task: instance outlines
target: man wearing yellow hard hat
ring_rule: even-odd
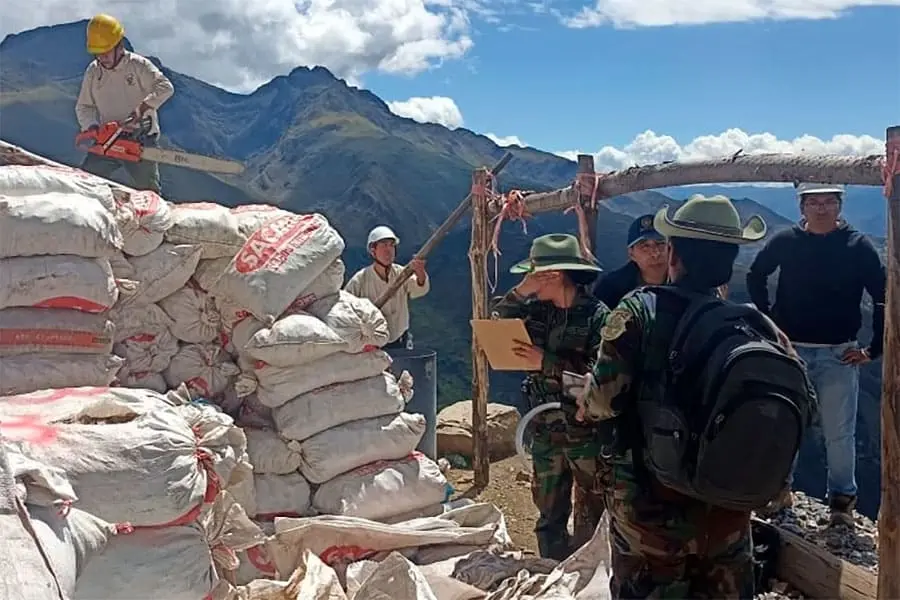
[[[96,57],[86,69],[76,106],[76,116],[81,130],[85,131],[107,122],[133,119],[135,123],[144,122],[146,126],[138,128],[140,140],[145,146],[156,146],[160,133],[157,109],[174,94],[173,84],[149,59],[124,49],[125,29],[117,19],[105,14],[98,14],[89,21],[87,28],[86,50]],[[125,167],[135,188],[160,192],[159,166],[152,161],[125,162],[89,153],[82,164],[82,169],[100,176],[109,177],[120,167]]]

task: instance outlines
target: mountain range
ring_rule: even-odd
[[[508,150],[515,156],[499,179],[505,188],[544,190],[566,186],[574,179],[576,163],[553,154],[522,147],[500,148],[488,138],[467,130],[420,123],[392,114],[386,103],[369,91],[348,86],[325,69],[300,67],[246,95],[231,93],[165,67],[153,58],[175,85],[176,95],[159,111],[165,145],[244,161],[247,170],[239,176],[221,176],[161,166],[164,194],[171,201],[212,200],[230,206],[252,202],[274,203],[297,212],[317,211],[325,215],[347,240],[346,264],[351,272],[366,262],[364,242],[367,231],[377,224],[391,224],[401,237],[401,259],[408,258],[470,190],[472,168],[495,163]],[[84,51],[85,21],[11,34],[0,43],[0,138],[61,162],[77,166],[81,159],[72,142],[77,130],[73,106],[88,58]],[[417,346],[437,348],[439,355],[439,398],[442,405],[470,397],[471,292],[468,261],[469,227],[465,222],[454,228],[428,262],[433,292],[413,305],[413,332]],[[596,253],[603,268],[614,268],[626,261],[625,236],[632,218],[675,204],[692,192],[724,193],[734,198],[741,215],[762,214],[773,232],[791,226],[797,204],[791,188],[697,186],[666,191],[646,191],[604,200],[598,215]],[[870,515],[877,509],[879,485],[879,426],[880,366],[880,362],[863,368],[859,438],[861,509]],[[531,238],[546,232],[575,231],[575,216],[549,213],[527,221],[527,234],[519,223],[503,224],[496,294],[513,284],[507,267],[527,253]],[[846,211],[862,229],[877,236],[884,236],[884,200],[877,189],[850,188]],[[796,480],[805,489],[823,481],[821,452],[805,451]],[[510,402],[518,392],[520,375],[492,374],[491,400]],[[746,248],[740,255],[731,286],[732,298],[748,302],[743,277],[756,249]]]

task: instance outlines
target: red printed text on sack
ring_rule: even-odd
[[[138,217],[142,217],[150,215],[154,215],[159,212],[161,199],[157,194],[151,191],[140,191],[131,193],[132,205],[135,213]]]
[[[235,271],[242,274],[264,269],[273,270],[284,264],[297,248],[307,241],[323,224],[316,215],[286,215],[269,220],[252,234],[235,257],[233,262]]]

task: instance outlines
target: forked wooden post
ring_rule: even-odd
[[[892,190],[887,202],[887,286],[884,335],[884,351],[882,361],[882,384],[881,469],[882,473],[880,513],[878,520],[879,559],[878,598],[894,600],[900,597],[900,165],[896,162],[900,152],[900,126],[887,128],[886,139],[885,187],[891,179]]]
[[[594,155],[579,154],[577,158],[577,179],[580,183],[579,188],[579,202],[584,210],[588,229],[586,242],[590,251],[594,254],[596,245],[597,213],[597,206],[591,207],[591,201],[594,195],[594,188],[598,186],[595,174]]]
[[[475,170],[473,174],[472,191],[472,234],[469,252],[471,271],[472,297],[472,319],[488,319],[487,265],[487,258],[490,236],[488,204],[490,180],[490,172],[484,167]],[[474,444],[474,484],[477,489],[483,489],[488,485],[490,478],[490,464],[487,423],[487,405],[489,385],[489,374],[486,356],[473,335],[472,344],[472,420]]]

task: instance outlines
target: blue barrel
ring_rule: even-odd
[[[424,349],[398,349],[385,349],[393,360],[391,369],[397,376],[405,370],[409,372],[413,379],[414,392],[413,397],[406,407],[406,412],[423,414],[427,424],[426,430],[417,449],[433,460],[437,460],[436,435],[437,399],[437,372],[436,351]]]

